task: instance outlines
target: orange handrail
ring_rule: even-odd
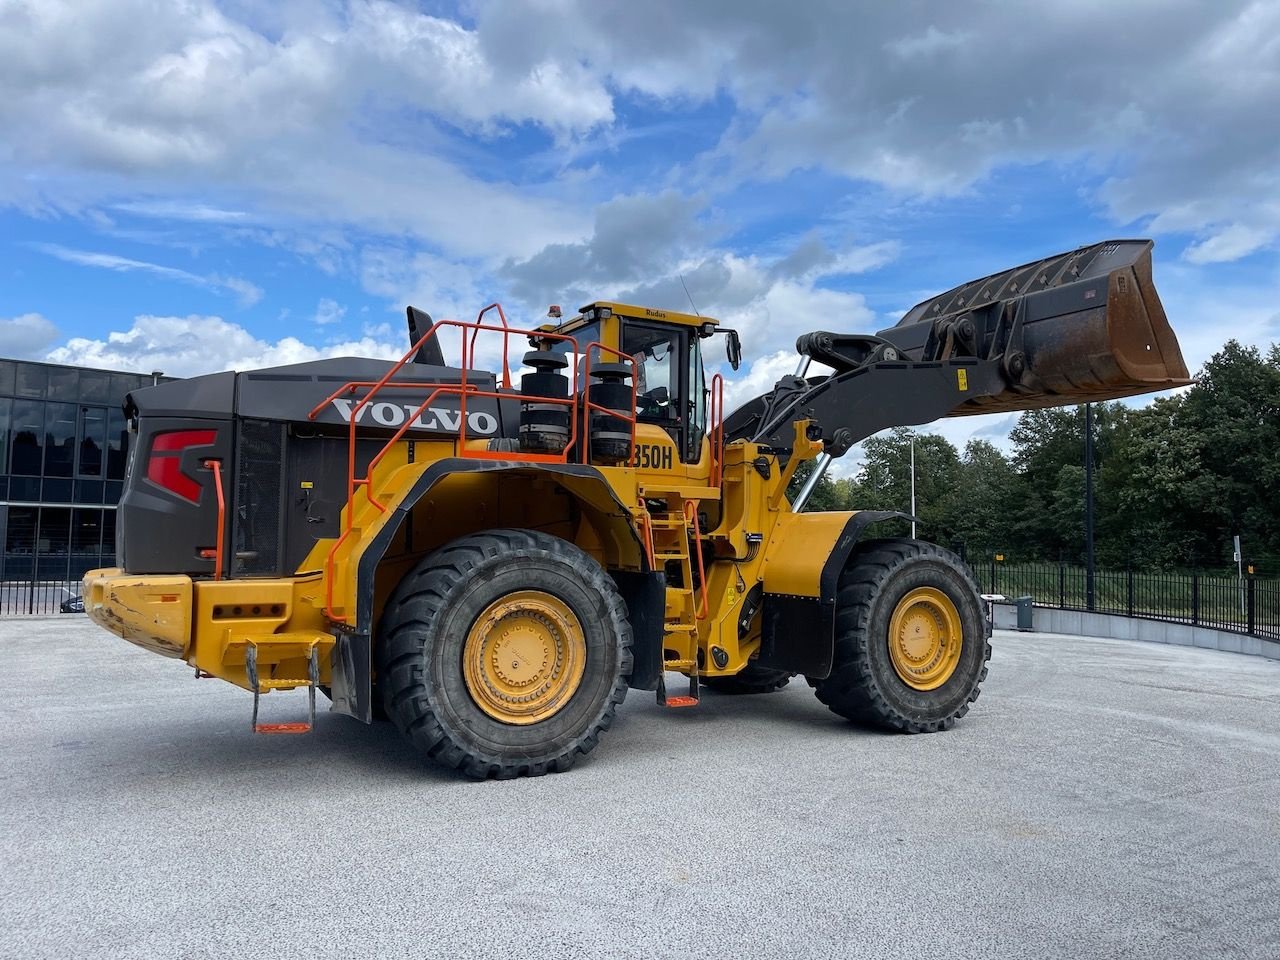
[[[459,426],[457,438],[457,456],[470,458],[516,460],[526,462],[567,462],[577,438],[578,422],[575,397],[514,396],[510,393],[483,390],[468,382],[468,374],[473,363],[476,338],[481,330],[503,333],[503,389],[510,390],[509,347],[511,334],[546,340],[564,341],[572,348],[572,365],[577,368],[579,353],[576,338],[560,334],[511,328],[500,305],[494,303],[483,309],[474,323],[446,320],[437,321],[411,346],[410,350],[377,381],[351,381],[331,393],[311,410],[308,416],[312,421],[337,398],[368,390],[350,411],[348,426],[348,482],[347,515],[343,531],[333,544],[326,559],[326,615],[332,620],[350,622],[350,618],[338,616],[333,606],[334,576],[337,555],[354,530],[354,506],[356,487],[364,486],[367,500],[384,514],[388,508],[373,491],[372,478],[376,467],[437,397],[456,395],[459,399]],[[467,450],[466,445],[467,414],[466,405],[468,397],[529,401],[570,406],[570,436],[561,454]],[[417,389],[431,392],[370,460],[364,477],[356,477],[357,426],[361,413],[380,391],[388,387],[396,389]],[[425,341],[446,326],[458,326],[461,337],[461,376],[458,384],[391,381],[396,373],[403,369]],[[497,310],[502,326],[485,324],[480,321],[489,310]],[[631,440],[634,445],[634,416]]]
[[[655,570],[655,549],[651,519],[647,506],[643,498],[637,502],[640,508],[639,519],[643,536],[643,545],[650,572]]]
[[[723,472],[724,440],[723,420],[724,416],[723,377],[717,373],[712,378],[710,412],[711,431],[710,437],[711,470],[710,485],[714,487],[720,486]]]
[[[386,512],[386,506],[379,501],[372,490],[371,480],[376,468],[387,454],[439,394],[451,392],[455,389],[452,385],[442,385],[436,387],[406,419],[401,426],[370,461],[366,469],[366,476],[362,479],[355,482],[366,486],[366,498],[381,512]],[[467,392],[464,388],[458,395],[463,396]],[[460,427],[463,414],[460,412]]]
[[[328,395],[309,412],[308,419],[314,420],[332,401],[346,394],[351,394],[361,387],[372,386],[370,393],[362,399],[352,411],[353,423],[357,413],[369,403],[374,395],[386,387],[400,385],[391,382],[392,378],[407,365],[423,343],[444,327],[461,327],[463,339],[462,370],[464,383],[471,356],[466,343],[466,330],[499,332],[509,336],[514,335],[569,342],[574,348],[574,359],[576,364],[577,354],[576,339],[567,335],[446,319],[433,322],[430,328],[411,347],[408,353],[393,365],[382,378],[376,381],[350,381]],[[440,385],[434,382],[431,386]]]
[[[493,302],[478,312],[476,321],[477,327],[472,333],[471,346],[471,356],[474,361],[475,340],[485,314],[491,310],[496,310],[504,330],[510,330],[503,309],[499,303]],[[511,378],[509,364],[509,337],[504,337],[503,358],[503,386],[507,389],[511,389]],[[463,364],[464,372],[467,364]]]
[[[390,446],[400,439],[411,425],[434,398],[442,394],[459,396],[459,440],[462,455],[476,455],[476,451],[465,451],[466,433],[466,400],[468,396],[511,399],[511,395],[479,390],[467,382],[476,335],[481,329],[504,333],[504,355],[508,348],[505,344],[512,333],[566,342],[573,347],[573,362],[576,366],[578,354],[576,339],[569,336],[545,332],[515,330],[508,325],[497,304],[485,308],[480,314],[497,307],[504,326],[446,320],[436,321],[402,359],[377,381],[351,381],[331,393],[308,413],[308,418],[313,420],[333,401],[345,394],[352,395],[364,387],[369,390],[350,411],[348,444],[349,478],[348,500],[354,497],[355,487],[368,484],[368,478],[356,479],[354,475],[356,428],[361,413],[381,390],[387,388],[431,390],[431,394],[376,456],[374,461],[380,461]],[[422,342],[446,325],[460,328],[462,356],[461,378],[458,385],[412,382],[392,382],[391,377],[403,367]],[[534,461],[567,462],[567,452],[576,436],[576,417],[570,412],[574,432],[563,456],[543,454],[505,454],[506,459],[527,459]],[[574,405],[571,399],[548,397],[528,397],[539,402]],[[471,342],[467,341],[466,330],[472,330]],[[509,389],[509,370],[503,371]],[[382,509],[380,502],[371,497],[375,506]]]
[[[571,406],[570,414],[571,430],[568,440],[561,454],[512,453],[507,451],[494,456],[486,451],[465,451],[467,425],[466,404],[468,396],[502,399],[513,399],[511,395],[468,389],[467,376],[470,364],[464,361],[461,376],[459,441],[460,455],[477,459],[511,459],[532,462],[553,462],[566,463],[577,439],[576,399],[549,397],[521,394],[520,400]],[[474,324],[471,346],[474,350],[475,333],[480,329],[493,330],[501,329],[504,333],[504,369],[506,362],[506,345],[512,333],[544,341],[553,340],[568,343],[572,348],[571,366],[576,370],[579,354],[577,339],[571,336],[539,331],[518,330],[507,327],[499,328],[483,324]],[[464,328],[463,333],[464,360],[468,359]],[[494,304],[484,309],[496,307],[501,315],[501,306]],[[468,358],[474,362],[474,354]]]
[[[213,472],[217,499],[218,513],[215,552],[214,581],[220,580],[222,576],[225,529],[225,497],[221,474],[221,461],[214,459],[205,460],[204,465]]]
[[[708,598],[703,556],[700,543],[701,535],[697,511],[697,502],[692,500],[685,500],[683,510],[686,521],[691,523],[693,528],[693,548],[697,556],[697,566],[701,591],[701,601],[695,615],[697,620],[706,620],[708,605]]]

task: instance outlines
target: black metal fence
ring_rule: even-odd
[[[82,581],[42,580],[0,581],[0,617],[80,613],[84,610],[81,595]]]
[[[985,591],[1010,597],[1031,596],[1038,605],[1177,622],[1280,641],[1280,580],[1247,575],[1237,577],[1218,573],[1095,570],[1091,598],[1086,568],[1065,563],[1015,564],[993,560],[973,566]]]
[[[1085,567],[1062,563],[1014,564],[993,560],[972,565],[985,592],[1009,597],[1031,596],[1038,605],[1184,623],[1280,641],[1280,579],[1195,572],[1119,571],[1095,570],[1091,606]],[[80,580],[0,580],[0,616],[45,615],[82,612]]]

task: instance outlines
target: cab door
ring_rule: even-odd
[[[706,430],[707,402],[700,352],[695,332],[687,327],[628,319],[623,326],[622,350],[636,359],[637,422],[635,467],[640,471],[672,473],[682,464],[700,463]]]

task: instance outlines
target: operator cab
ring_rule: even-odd
[[[685,464],[698,462],[707,430],[708,394],[700,341],[721,332],[728,337],[728,360],[736,370],[741,350],[736,331],[718,327],[716,319],[607,301],[597,301],[582,308],[579,315],[563,324],[555,332],[574,337],[583,352],[590,343],[602,343],[634,358],[636,366],[636,422],[655,425],[667,432]],[[591,358],[592,364],[618,360],[606,351],[596,351]],[[578,371],[576,390],[582,391],[582,369]]]

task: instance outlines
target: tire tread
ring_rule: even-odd
[[[924,733],[950,729],[969,709],[980,693],[981,684],[987,675],[991,646],[985,630],[980,639],[983,646],[980,669],[962,703],[947,716],[931,720],[913,719],[897,709],[886,696],[870,659],[869,646],[871,639],[868,625],[874,600],[896,571],[905,565],[926,558],[940,563],[961,575],[976,596],[978,587],[968,567],[949,551],[930,543],[905,538],[868,541],[855,552],[838,585],[834,661],[829,677],[811,682],[818,700],[839,715],[863,725],[907,733]]]
[[[531,776],[567,770],[597,746],[600,733],[610,727],[627,691],[626,678],[633,668],[632,637],[625,604],[606,571],[576,546],[544,533],[510,529],[486,531],[468,536],[436,550],[417,565],[398,585],[383,613],[378,646],[379,677],[387,713],[411,744],[431,760],[477,779]],[[581,580],[594,587],[604,604],[607,621],[618,642],[618,667],[600,713],[555,756],[534,760],[504,762],[492,756],[483,755],[456,741],[432,710],[425,676],[424,655],[436,619],[445,609],[455,589],[470,578],[472,571],[487,561],[517,553],[547,556],[574,566]]]

